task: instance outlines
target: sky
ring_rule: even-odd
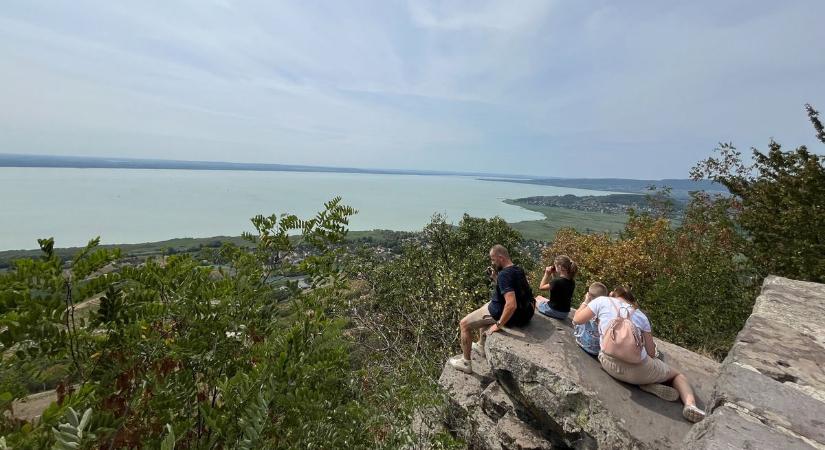
[[[634,1],[406,1],[216,1],[4,0],[0,10],[0,153],[150,158],[505,173],[551,177],[686,178],[692,165],[710,155],[719,141],[731,141],[744,151],[753,146],[764,149],[772,137],[789,148],[804,144],[822,154],[802,106],[808,101],[825,112],[825,0]]]

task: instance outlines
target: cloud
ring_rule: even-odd
[[[69,3],[8,2],[0,13],[0,99],[0,152],[70,154],[434,169],[477,170],[559,176],[685,177],[692,163],[706,156],[717,141],[733,139],[742,147],[765,144],[771,135],[790,145],[814,142],[801,108],[804,102],[825,105],[820,76],[825,70],[825,31],[815,21],[825,10],[825,4],[812,0],[784,4],[766,1],[665,4],[530,1],[518,2],[277,2],[251,1],[109,2],[86,0]]]

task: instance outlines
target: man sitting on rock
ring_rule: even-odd
[[[460,322],[460,339],[463,355],[450,359],[449,364],[458,370],[467,373],[472,373],[471,353],[474,346],[483,357],[486,335],[502,330],[506,326],[522,326],[528,323],[534,312],[534,300],[532,291],[523,269],[513,264],[507,249],[501,245],[494,245],[489,252],[491,264],[497,274],[495,292],[489,303],[465,316]],[[472,341],[474,332],[485,327],[489,327],[486,331],[482,331],[477,346]]]

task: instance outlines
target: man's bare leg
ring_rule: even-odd
[[[464,360],[470,360],[471,358],[473,331],[470,327],[470,325],[465,318],[460,321],[460,342],[463,354]]]

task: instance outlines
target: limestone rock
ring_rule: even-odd
[[[602,370],[597,360],[583,352],[575,343],[569,321],[556,320],[537,314],[527,327],[510,329],[487,338],[486,361],[474,354],[475,374],[467,375],[446,366],[440,380],[450,399],[449,429],[474,448],[483,449],[655,449],[682,448],[694,450],[753,449],[825,449],[825,286],[768,276],[751,315],[728,356],[722,364],[663,341],[656,340],[669,365],[685,373],[694,388],[699,406],[710,413],[705,420],[693,426],[681,416],[681,402],[667,403],[634,387],[617,381]]]
[[[761,295],[757,298],[753,312],[724,362],[722,371],[714,389],[712,403],[714,407],[705,423],[695,428],[685,441],[687,448],[696,449],[739,448],[768,449],[825,448],[825,285],[797,281],[772,276],[765,279]]]
[[[470,448],[483,450],[544,449],[552,448],[549,442],[534,430],[515,417],[513,406],[508,397],[499,389],[491,375],[489,363],[474,353],[473,358],[474,373],[470,375],[459,371],[446,364],[438,383],[447,391],[449,401],[447,417],[447,426],[457,436],[463,439]]]
[[[488,339],[487,353],[495,378],[512,401],[521,416],[530,417],[542,434],[558,441],[559,445],[576,448],[673,448],[679,445],[692,425],[681,416],[681,404],[665,402],[632,386],[617,381],[604,372],[596,359],[583,352],[574,341],[570,323],[537,315],[527,327],[493,335]],[[718,363],[662,341],[659,345],[669,356],[668,362],[684,372],[695,386],[698,399],[707,399],[719,368]]]
[[[495,449],[504,448],[599,448],[656,449],[677,447],[692,425],[681,417],[681,404],[665,402],[632,386],[616,381],[602,370],[598,361],[581,350],[574,340],[570,323],[537,315],[528,326],[495,334],[487,339],[487,362],[474,353],[474,374],[469,375],[456,371],[446,364],[440,380],[450,399],[449,428],[466,441],[471,448]],[[704,387],[697,389],[700,398],[707,398],[719,368],[718,363],[667,343],[660,343],[661,348],[680,366],[696,384]]]
[[[810,450],[816,448],[799,439],[777,432],[759,421],[727,406],[723,406],[714,410],[713,414],[694,426],[686,440],[683,448],[687,450],[736,450],[745,449],[754,450],[758,449],[785,450]]]

